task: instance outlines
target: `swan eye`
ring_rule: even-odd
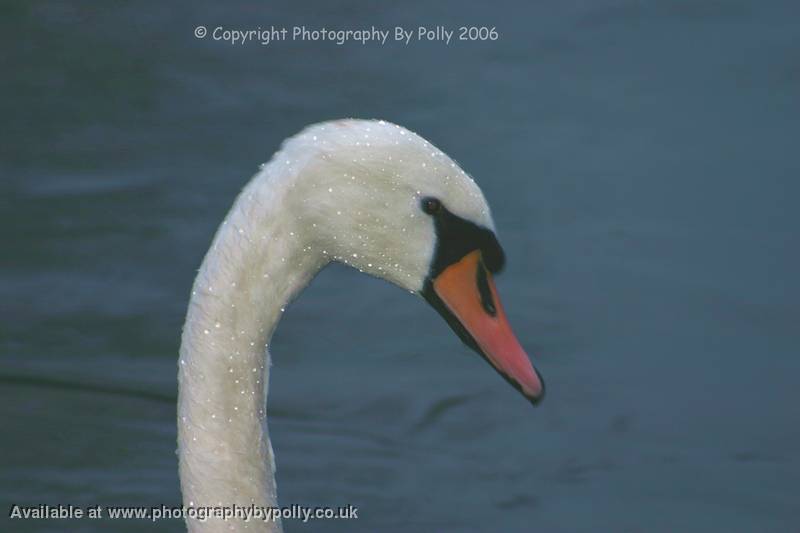
[[[422,210],[426,213],[430,215],[436,214],[440,212],[442,208],[442,204],[438,199],[431,197],[427,197],[422,199],[421,204]]]

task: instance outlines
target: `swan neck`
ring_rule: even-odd
[[[179,362],[178,449],[182,493],[185,506],[275,506],[277,502],[272,449],[267,430],[267,397],[270,361],[268,349],[269,341],[285,307],[307,284],[325,262],[325,258],[314,254],[296,222],[295,214],[284,211],[291,188],[272,183],[263,176],[256,176],[240,195],[218,231],[196,278],[183,331]],[[223,521],[186,521],[191,532],[230,531],[235,519]],[[280,523],[267,526],[279,531]],[[247,529],[244,523],[233,530]]]

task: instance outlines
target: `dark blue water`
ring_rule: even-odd
[[[310,8],[287,3],[23,2],[2,6],[0,205],[3,250],[0,280],[0,504],[37,504],[172,505],[180,503],[175,452],[176,353],[191,281],[216,227],[245,181],[282,141],[308,123],[346,116],[379,117],[405,125],[440,146],[474,175],[492,205],[509,266],[498,282],[512,323],[548,381],[548,399],[535,411],[453,336],[445,324],[417,298],[343,267],[328,268],[287,312],[272,345],[271,424],[282,504],[358,505],[358,522],[285,523],[289,531],[800,532],[800,433],[798,304],[800,161],[800,10],[795,2],[605,0],[534,3],[405,2],[389,5],[332,2]],[[192,36],[198,24],[247,28],[273,25],[347,28],[462,24],[496,26],[501,37],[495,42],[386,44],[277,43],[233,46]],[[181,522],[84,522],[5,523],[3,531],[181,531]]]

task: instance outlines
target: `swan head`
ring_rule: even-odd
[[[453,160],[423,138],[404,128],[384,121],[342,120],[311,126],[285,143],[282,151],[286,164],[302,167],[303,178],[292,185],[298,189],[289,208],[302,215],[300,225],[312,247],[329,259],[344,263],[420,295],[437,310],[465,344],[485,358],[495,370],[535,405],[544,396],[544,383],[512,331],[498,296],[492,277],[503,269],[505,255],[497,238],[489,207],[479,187]]]

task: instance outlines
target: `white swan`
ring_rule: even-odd
[[[340,261],[421,295],[439,311],[464,342],[481,354],[498,372],[535,404],[544,395],[543,383],[511,331],[495,290],[491,273],[501,269],[504,255],[495,237],[493,221],[480,188],[448,156],[422,138],[399,126],[382,121],[344,120],[313,125],[289,140],[245,187],[219,229],[196,277],[183,331],[179,362],[178,443],[180,478],[185,507],[242,506],[277,506],[272,447],[267,432],[266,400],[270,361],[267,345],[284,308],[328,261]],[[222,520],[213,517],[203,521],[187,519],[189,531],[280,531],[282,524],[237,518]]]

